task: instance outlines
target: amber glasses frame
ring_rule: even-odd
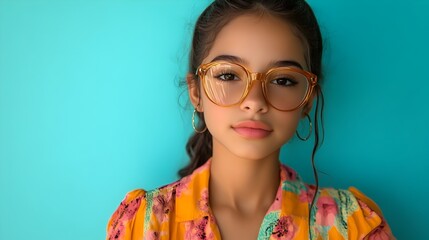
[[[293,111],[303,106],[308,102],[310,97],[313,92],[314,88],[318,83],[317,75],[299,68],[286,66],[272,68],[265,72],[266,73],[253,72],[245,66],[239,63],[224,61],[214,61],[208,63],[202,64],[198,67],[195,74],[201,79],[203,86],[204,91],[209,100],[216,105],[224,107],[229,107],[240,104],[242,103],[249,93],[254,81],[260,81],[262,86],[262,90],[265,101],[272,107],[280,111],[286,112]],[[206,80],[205,76],[207,72],[210,68],[220,64],[229,64],[238,66],[244,70],[247,74],[245,91],[238,102],[233,104],[223,105],[216,102],[211,98],[207,91],[205,82]],[[280,109],[274,106],[269,100],[267,96],[267,92],[266,87],[267,76],[274,71],[276,71],[279,69],[286,69],[295,72],[299,73],[305,76],[308,82],[306,94],[301,102],[298,106],[291,109],[285,110]]]

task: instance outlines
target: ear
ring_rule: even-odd
[[[188,73],[186,77],[186,81],[187,81],[189,97],[192,104],[197,111],[203,111],[200,102],[200,93],[199,86],[197,82],[197,77],[195,74],[189,73]]]
[[[308,101],[307,102],[304,106],[302,112],[302,118],[305,118],[307,114],[308,115],[309,115],[311,111],[313,105],[314,99],[317,93],[314,90],[311,96],[310,96]]]

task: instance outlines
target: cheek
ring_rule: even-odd
[[[291,124],[290,124],[292,129],[295,131],[297,128],[299,123],[302,118],[301,115],[301,111],[299,111],[295,113],[289,118],[291,118],[290,120]]]
[[[276,118],[276,123],[281,125],[282,124],[289,128],[295,129],[297,126],[302,117],[303,108],[302,108],[289,112],[283,112],[275,110],[272,110],[276,113],[273,113],[275,120]]]
[[[204,104],[204,114],[205,122],[207,127],[210,132],[216,131],[216,129],[220,129],[229,126],[230,122],[229,118],[231,117],[230,113],[227,111],[230,110],[216,105],[212,103],[208,100]]]
[[[226,113],[228,109],[221,107],[218,106],[211,102],[207,97],[204,92],[201,92],[201,100],[202,108],[206,125],[208,127],[209,131],[219,126],[220,125],[219,123],[225,122],[227,117],[230,115]]]
[[[301,119],[301,110],[297,111],[291,112],[284,112],[280,113],[275,117],[276,121],[272,124],[277,128],[280,139],[281,138],[286,142],[290,140],[293,137]]]

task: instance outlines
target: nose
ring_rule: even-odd
[[[244,99],[240,105],[240,108],[244,111],[258,113],[264,113],[268,111],[268,104],[263,93],[261,77],[257,75],[253,75],[249,91],[247,95]]]

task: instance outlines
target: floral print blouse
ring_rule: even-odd
[[[309,207],[316,188],[302,182],[294,170],[281,164],[281,183],[275,199],[265,216],[259,230],[258,240],[325,239],[359,239],[380,240],[395,239],[376,204],[356,189],[352,187],[348,190],[320,189],[310,217],[309,219]],[[210,160],[189,175],[174,183],[151,191],[137,190],[128,193],[108,222],[107,231],[107,239],[135,240],[139,239],[152,240],[158,239],[193,240],[220,240],[221,236],[213,214],[210,208],[208,191],[210,167]]]

